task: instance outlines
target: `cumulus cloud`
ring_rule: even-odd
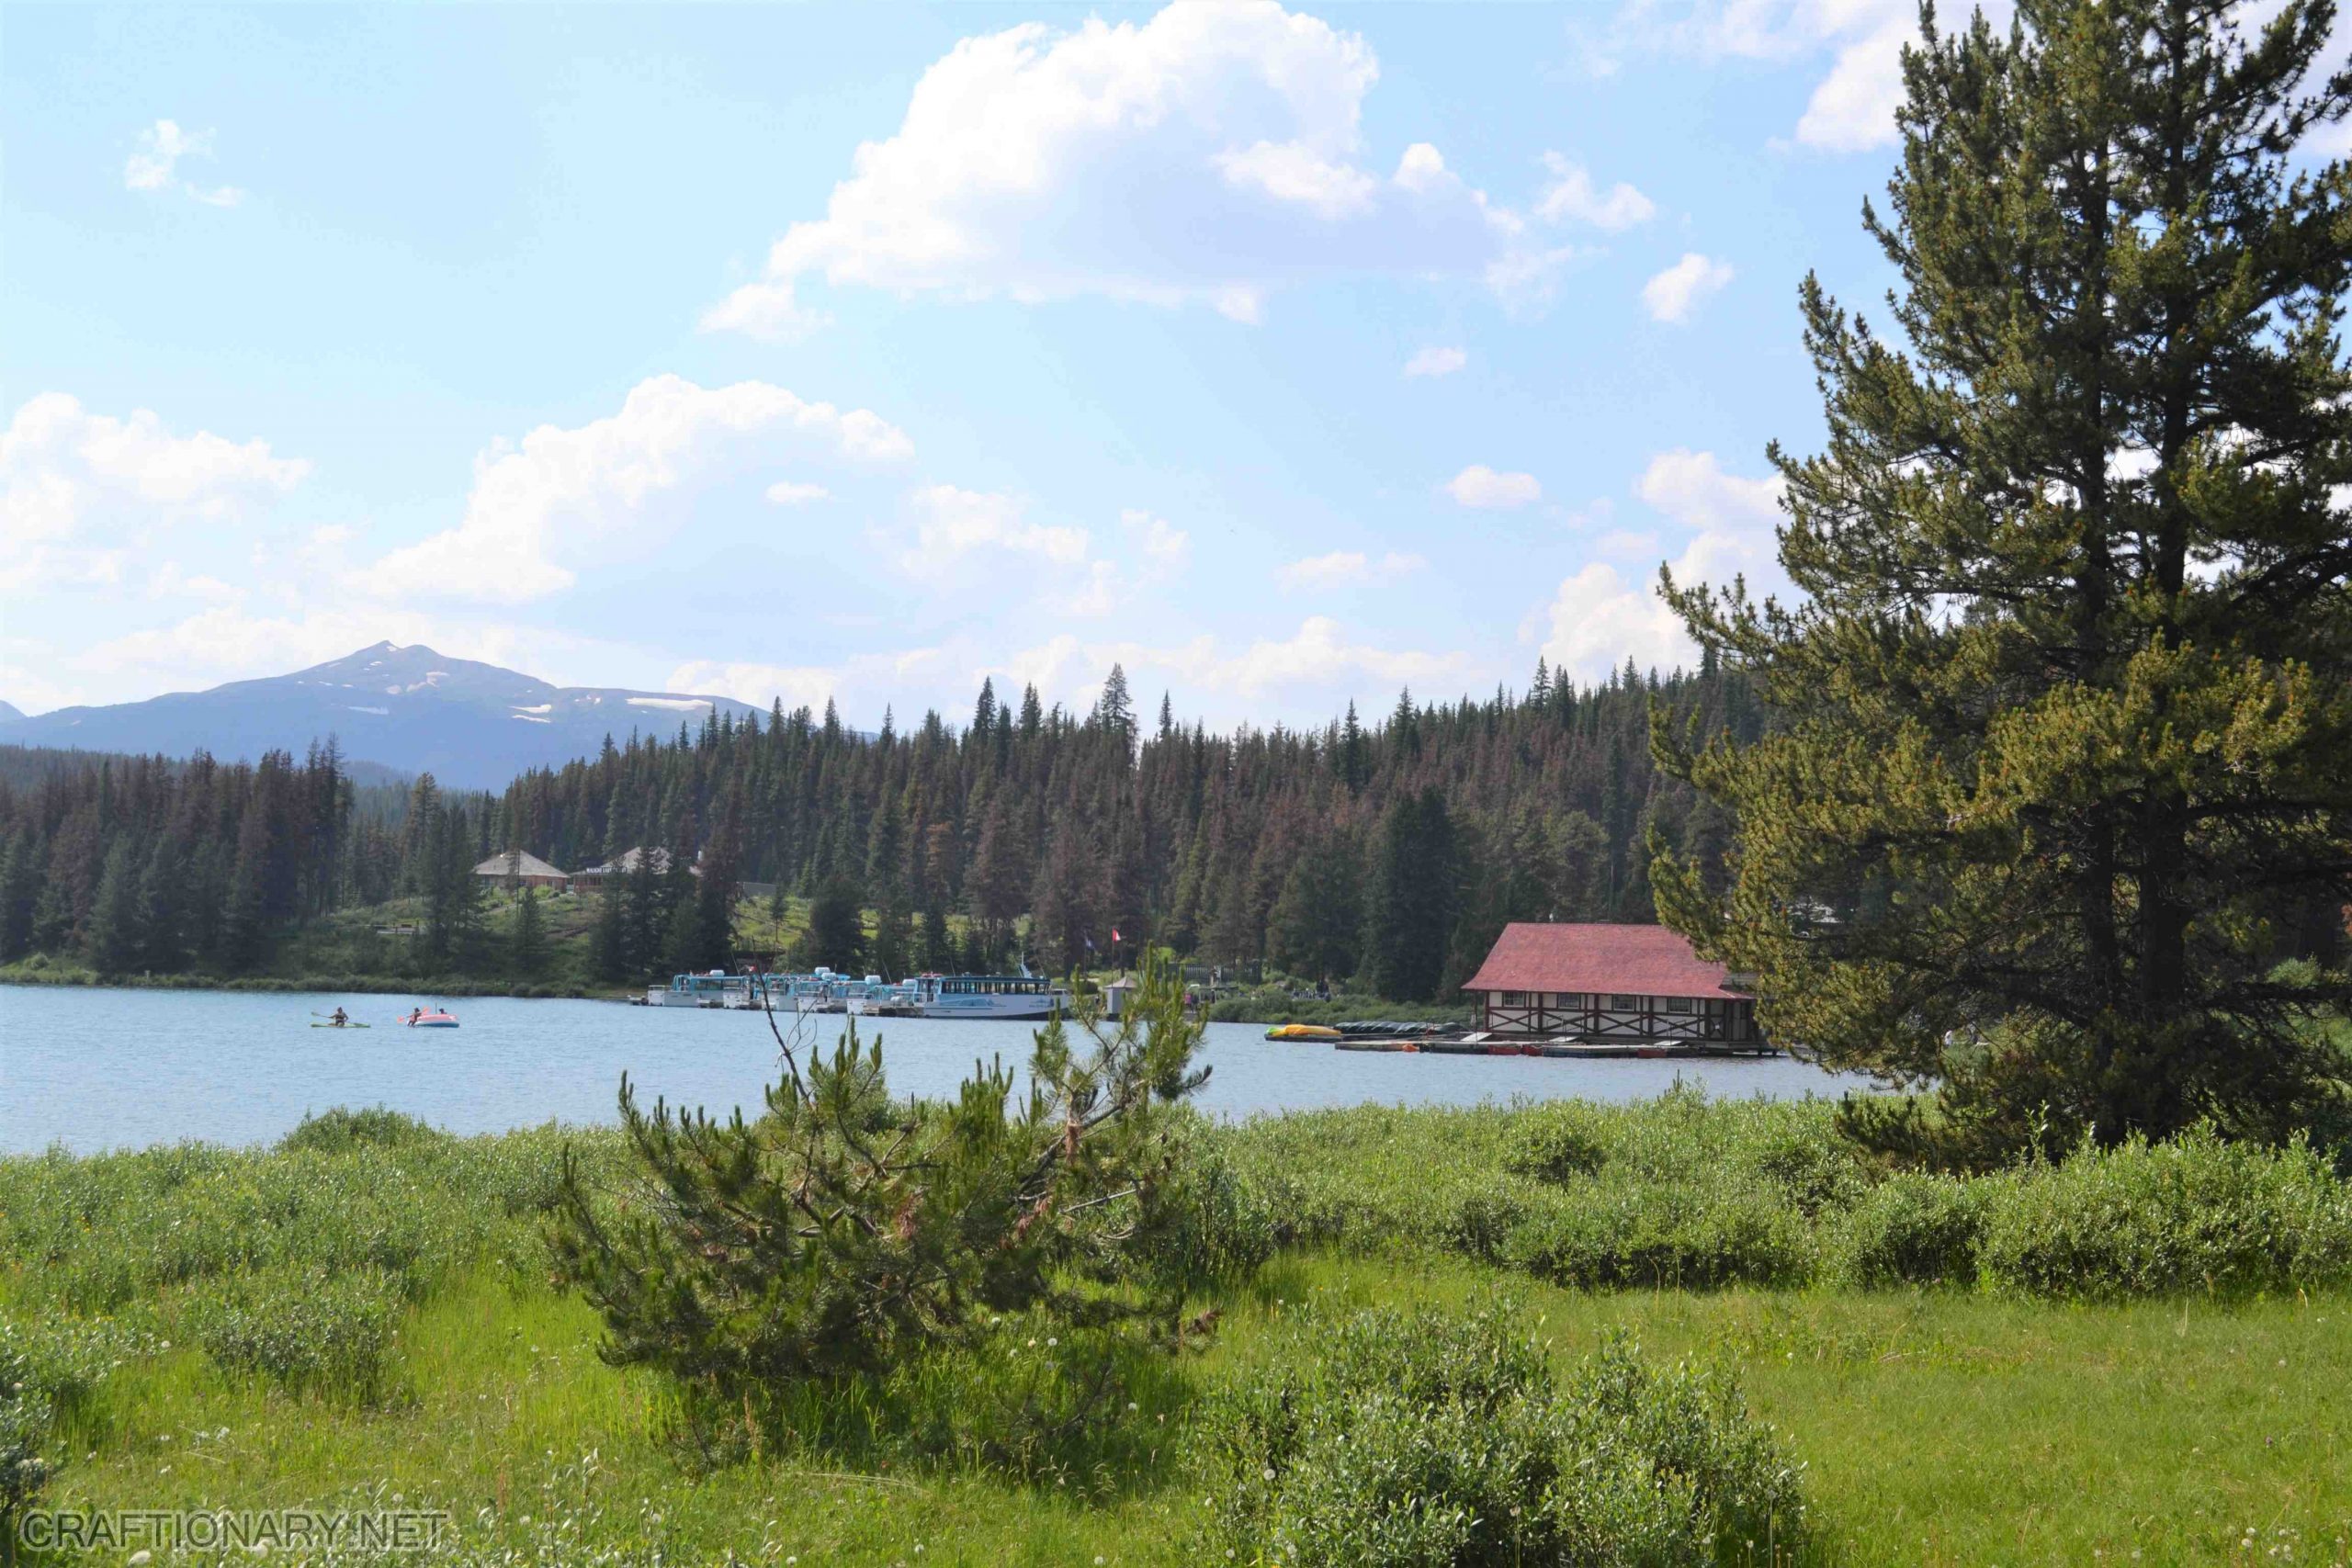
[[[902,564],[913,570],[937,570],[975,551],[993,549],[1034,555],[1058,565],[1072,565],[1086,558],[1091,540],[1086,528],[1036,524],[1026,520],[1024,501],[1012,495],[972,491],[941,483],[918,489],[910,499],[919,519],[913,546],[902,554]]]
[[[1141,509],[1127,509],[1121,513],[1121,526],[1148,559],[1162,570],[1179,569],[1189,558],[1191,540],[1188,532],[1175,527],[1165,519]]]
[[[123,176],[126,189],[156,193],[175,187],[179,161],[188,157],[209,159],[212,155],[213,131],[187,131],[172,119],[159,118],[140,133],[135,149],[126,161]],[[243,192],[231,186],[204,188],[192,182],[178,181],[178,189],[200,202],[220,207],[233,207],[242,200]]]
[[[1536,215],[1549,221],[1583,223],[1610,232],[1620,231],[1648,220],[1656,212],[1655,204],[1633,185],[1620,181],[1602,193],[1584,166],[1556,152],[1546,152],[1543,161],[1553,179],[1533,205]]]
[[[1730,265],[1695,252],[1685,254],[1679,262],[1647,280],[1641,296],[1653,320],[1678,324],[1687,321],[1696,305],[1728,284],[1735,273]]]
[[[23,403],[0,438],[0,585],[14,592],[50,583],[119,581],[126,553],[152,547],[157,529],[191,522],[221,523],[234,520],[298,486],[311,471],[307,460],[276,456],[265,440],[236,442],[208,432],[175,435],[153,411],[139,410],[123,419],[91,412],[71,394],[46,391]]]
[[[1419,350],[1406,364],[1402,374],[1407,378],[1430,377],[1435,378],[1449,376],[1464,368],[1467,362],[1466,351],[1457,347],[1430,346]]]
[[[1030,303],[1088,295],[1169,307],[1202,303],[1240,321],[1257,321],[1270,292],[1302,279],[1342,274],[1492,276],[1521,289],[1540,283],[1544,263],[1522,241],[1523,220],[1462,180],[1429,143],[1407,146],[1389,175],[1380,174],[1362,134],[1363,107],[1379,66],[1364,39],[1267,0],[1170,6],[1143,22],[1090,19],[1068,31],[1035,22],[963,39],[918,80],[895,134],[861,145],[820,216],[792,222],[771,248],[763,273],[707,311],[705,327],[789,339],[823,321],[801,296],[811,280],[955,299],[1004,297]]]
[[[1338,551],[1297,560],[1278,569],[1277,581],[1287,589],[1326,589],[1396,580],[1428,569],[1427,559],[1417,554],[1390,551],[1375,558],[1362,551]]]
[[[1918,37],[1918,11],[1914,0],[1701,0],[1669,8],[1644,0],[1628,0],[1607,27],[1578,38],[1586,58],[1604,75],[1632,51],[1670,51],[1710,61],[1729,57],[1819,72],[1792,134],[1793,144],[1823,152],[1843,153],[1889,146],[1895,141],[1894,113],[1902,99],[1900,49]],[[1982,9],[1997,31],[2005,29],[2014,10],[2012,0],[1965,1],[1938,19],[1946,35],[1966,28],[1973,12]]]
[[[881,464],[910,457],[913,445],[904,434],[868,410],[842,411],[758,380],[707,389],[672,374],[639,382],[615,415],[574,428],[543,425],[516,443],[499,441],[479,457],[464,517],[458,526],[384,556],[359,581],[385,594],[420,593],[514,604],[541,598],[572,585],[576,572],[561,558],[621,534],[638,539],[676,525],[679,516],[661,501],[776,456],[821,457],[852,464]]]
[[[1788,590],[1776,562],[1774,532],[1783,484],[1777,477],[1752,479],[1724,472],[1713,453],[1678,449],[1656,456],[1634,486],[1637,496],[1670,523],[1690,532],[1679,554],[1669,564],[1678,584],[1726,586],[1738,575],[1758,594]],[[1640,668],[1669,668],[1694,660],[1697,652],[1677,615],[1657,596],[1655,573],[1594,560],[1563,581],[1543,615],[1542,651],[1549,660],[1585,680],[1600,680],[1631,658]],[[1626,559],[1658,549],[1656,536],[1621,531],[1600,541],[1602,551]]]
[[[989,671],[1013,682],[1034,684],[1048,694],[1069,698],[1096,687],[1115,661],[1135,680],[1150,673],[1175,679],[1194,689],[1231,699],[1260,699],[1285,692],[1344,692],[1367,678],[1385,689],[1406,685],[1432,686],[1468,676],[1472,663],[1464,653],[1387,649],[1350,640],[1340,624],[1329,616],[1307,616],[1290,637],[1260,639],[1238,653],[1226,653],[1216,638],[1204,635],[1170,648],[1136,642],[1085,642],[1066,633],[1023,651]]]
[[[1540,481],[1529,473],[1498,471],[1482,463],[1466,467],[1443,487],[1460,505],[1478,509],[1514,509],[1542,499]]]

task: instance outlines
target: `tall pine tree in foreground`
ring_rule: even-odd
[[[2314,79],[2333,6],[2290,3],[2258,30],[2240,31],[2235,6],[2201,0],[2021,0],[2013,29],[1928,38],[1908,52],[1892,216],[1863,215],[1902,279],[1894,312],[1908,351],[1874,335],[1807,279],[1802,307],[1827,409],[1827,450],[1806,460],[1772,453],[1789,488],[1781,560],[1809,603],[1795,611],[1668,581],[1665,590],[1703,645],[1756,672],[1781,726],[1758,744],[1690,751],[1661,724],[1658,761],[1736,811],[1743,840],[1729,896],[1706,893],[1694,863],[1660,853],[1654,869],[1662,916],[1759,983],[1770,1027],[1836,1066],[1943,1083],[1933,1113],[1855,1111],[1849,1123],[1883,1145],[1948,1161],[1982,1161],[2079,1136],[2171,1133],[2201,1118],[2263,1138],[2345,1111],[2344,1059],[2314,1043],[2308,1012],[2344,998],[2340,950],[2288,969],[2286,932],[2352,900],[2352,533],[2334,488],[2352,480],[2352,381],[2336,333],[2352,235],[2346,170],[2298,151],[2352,107],[2352,81]]]

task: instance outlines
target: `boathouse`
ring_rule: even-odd
[[[516,850],[492,856],[473,868],[474,874],[510,888],[533,887],[563,891],[569,887],[569,875],[536,855]]]
[[[1497,1033],[1610,1041],[1688,1041],[1755,1047],[1765,1043],[1755,1024],[1753,997],[1729,986],[1725,966],[1699,958],[1684,937],[1661,926],[1631,924],[1516,922],[1507,926],[1476,976],[1463,987],[1480,1003],[1482,1028]]]

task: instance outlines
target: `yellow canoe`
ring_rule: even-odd
[[[1266,1038],[1270,1040],[1335,1040],[1340,1038],[1340,1031],[1328,1026],[1299,1023],[1287,1023],[1269,1029]]]

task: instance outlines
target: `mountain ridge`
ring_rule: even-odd
[[[224,760],[254,760],[273,748],[300,753],[313,741],[334,736],[345,755],[407,773],[429,773],[452,787],[501,789],[520,773],[595,754],[608,735],[621,742],[633,731],[670,733],[679,722],[697,723],[716,711],[740,719],[758,710],[730,697],[606,687],[562,687],[531,675],[479,661],[449,658],[422,644],[403,646],[386,640],[308,669],[122,704],[71,707],[0,721],[8,744],[183,756],[201,750]]]

